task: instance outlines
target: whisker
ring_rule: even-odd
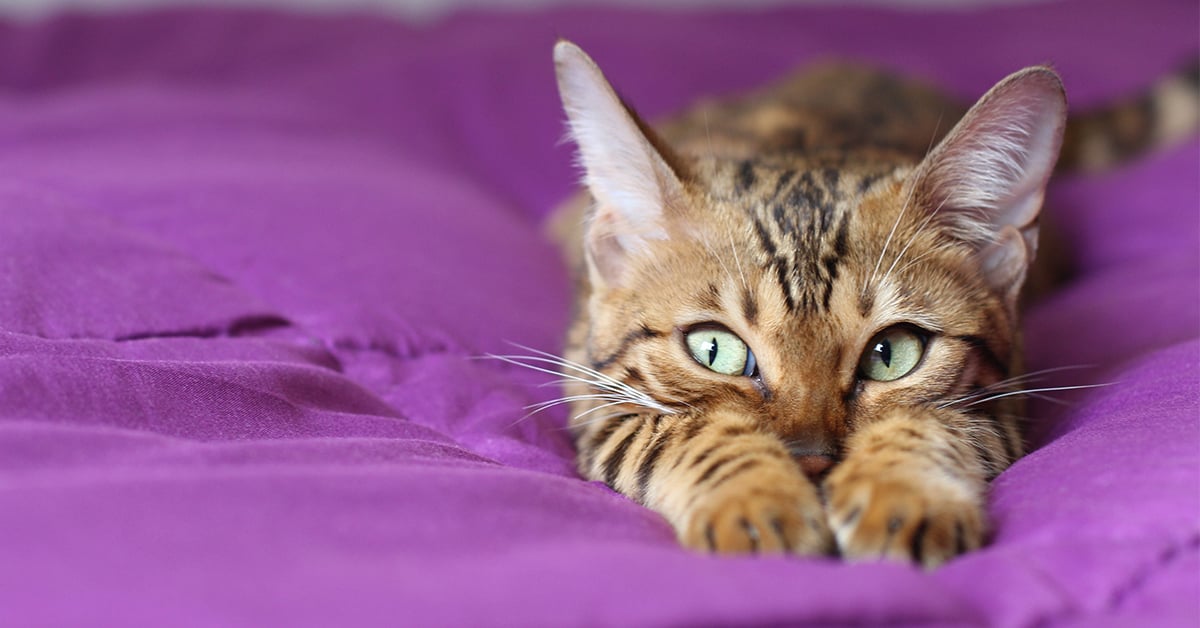
[[[596,423],[602,422],[628,413],[614,412],[595,417],[590,418],[584,421],[577,421],[573,419],[571,423],[563,428],[566,430],[572,430],[584,427]]]
[[[1062,406],[1068,406],[1073,405],[1071,402],[1046,395],[1035,393],[1029,393],[1030,396],[1041,401],[1051,403]]]
[[[535,354],[531,356],[507,356],[517,359],[528,359],[545,363],[550,363],[584,373],[603,380],[619,385],[623,385],[623,383],[599,371],[568,359],[546,352],[522,345],[513,343],[516,347]]]
[[[944,206],[948,199],[941,201],[938,206],[925,217],[900,251],[881,280],[881,283],[886,282],[897,265],[907,251],[919,236],[924,232],[927,227]]]
[[[588,400],[609,401],[609,402],[591,410],[623,404],[639,405],[636,400],[631,400],[622,396],[606,394],[597,394],[593,395],[575,395],[528,405],[522,409],[532,410],[508,426],[512,427],[540,413],[553,407],[577,401]]]
[[[909,206],[914,195],[917,185],[917,181],[913,180],[905,201],[891,229],[869,280],[864,285],[861,294],[865,294],[867,288],[875,283],[875,279],[898,226]],[[926,157],[931,151],[942,121],[942,115],[939,115],[925,153]]]
[[[1109,386],[1117,384],[1119,382],[1108,382],[1108,383],[1042,388],[1026,390],[1020,390],[1001,393],[983,398],[963,406],[965,408],[1003,398],[1016,395],[1021,395],[1042,392],[1064,391],[1071,390],[1097,388]]]
[[[934,248],[929,250],[913,259],[899,269],[901,274],[921,260],[942,250],[941,248]]]
[[[1091,365],[1070,365],[1050,368],[1033,371],[999,381],[984,387],[984,389],[994,389],[999,387],[1028,382],[1033,381],[1040,381],[1046,379],[1046,375],[1057,372],[1090,368],[1094,367]]]
[[[522,362],[518,360],[526,359],[536,361],[554,363],[549,360],[528,356],[515,356],[488,354],[482,357],[498,360],[510,364],[531,370],[551,375],[560,376],[565,379],[607,389],[608,387],[599,382],[549,369]]]
[[[962,403],[985,397],[998,390],[1008,390],[1015,386],[1027,383],[1045,380],[1045,375],[1062,371],[1094,368],[1094,365],[1066,365],[1033,371],[995,382],[991,384],[971,390],[968,394],[953,400],[939,404],[938,408],[947,408]],[[1057,401],[1050,398],[1046,398],[1047,401]]]
[[[740,262],[740,259],[738,255],[736,243],[734,241],[732,232],[727,232],[735,264],[737,266],[743,287],[746,290],[747,294],[750,290]]]
[[[573,416],[571,420],[572,424],[585,416],[602,409],[628,403],[625,401],[616,401],[594,407]]]
[[[495,359],[512,365],[555,376],[558,383],[577,382],[601,392],[595,394],[577,395],[555,399],[528,406],[534,410],[527,416],[564,403],[592,400],[610,402],[590,409],[586,412],[619,404],[626,404],[640,407],[666,414],[677,414],[678,410],[665,405],[642,391],[597,370],[553,354],[513,343],[518,347],[534,355],[507,355],[487,354],[482,358]],[[541,365],[552,365],[563,370],[554,370]],[[686,402],[676,402],[690,408]]]
[[[622,382],[600,372],[569,360],[526,347],[520,347],[526,350],[532,351],[542,356],[501,355],[489,354],[485,356],[519,366],[545,373],[559,376],[574,381],[590,384],[604,388],[614,388],[637,394],[644,394]],[[520,360],[527,360],[540,363],[546,363],[574,370],[590,376],[595,379],[582,378],[578,376],[542,368],[520,362]]]
[[[523,409],[530,411],[511,424],[510,427],[526,420],[539,413],[554,407],[574,401],[590,398],[605,399],[611,399],[616,397],[610,395],[576,395],[576,396],[560,398],[537,403],[524,406]]]
[[[627,401],[626,397],[610,394],[585,394],[581,395],[573,395],[528,405],[523,409],[532,409],[536,412],[563,404],[571,403],[577,401],[593,400],[608,401]]]
[[[716,250],[705,238],[702,243],[706,249],[718,262],[727,276],[731,283],[733,280],[733,275],[721,255]]]
[[[516,346],[544,357],[530,356],[512,356],[514,357],[547,362],[576,370],[599,379],[601,382],[609,384],[613,389],[624,392],[655,405],[649,406],[667,413],[674,413],[669,409],[663,408],[652,398],[644,392],[599,371],[570,360],[558,356],[520,345]],[[610,388],[598,382],[591,382],[601,388]],[[567,378],[580,379],[566,374],[561,374]],[[683,405],[690,407],[685,402]]]
[[[707,144],[711,166],[711,172],[715,174],[716,168],[716,157],[715,150],[713,149],[710,125],[708,111],[704,110],[703,112]]]
[[[876,276],[897,229],[901,221],[909,206],[916,188],[916,182],[914,181],[911,187],[904,203],[889,233],[879,257],[873,270],[870,279],[864,283],[861,294],[865,294],[868,287],[874,285]]]

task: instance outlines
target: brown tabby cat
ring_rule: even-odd
[[[554,50],[559,88],[591,196],[573,205],[587,215],[582,233],[567,237],[570,256],[580,267],[576,316],[569,335],[566,367],[580,471],[663,514],[689,548],[721,552],[832,553],[852,559],[886,557],[932,566],[981,545],[987,533],[983,505],[987,482],[1024,453],[1018,396],[1004,395],[1020,367],[1019,297],[1036,250],[1043,192],[1064,141],[1075,162],[1093,166],[1195,126],[1194,86],[1164,82],[1161,98],[1184,96],[1185,113],[1114,125],[1097,115],[1069,128],[1062,82],[1049,67],[1029,67],[1002,80],[968,110],[930,88],[857,67],[832,66],[806,72],[744,98],[702,104],[653,131],[617,95],[584,51],[563,40]],[[1130,106],[1103,115],[1126,116],[1151,109]],[[1087,124],[1126,131],[1087,134]]]

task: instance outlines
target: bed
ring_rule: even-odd
[[[661,517],[574,473],[563,408],[528,416],[525,407],[556,395],[545,376],[479,356],[559,349],[568,311],[568,281],[557,253],[541,236],[541,222],[576,184],[549,61],[554,38],[566,35],[588,49],[623,93],[652,118],[701,96],[744,90],[825,55],[859,58],[934,80],[969,99],[1018,66],[1050,61],[1062,72],[1074,108],[1085,108],[1137,90],[1200,50],[1196,2],[1066,1],[969,10],[805,7],[657,12],[627,8],[545,8],[523,12],[471,10],[423,25],[368,13],[305,14],[273,9],[204,8],[78,13],[0,24],[0,625],[172,625],[651,626],[672,625],[1197,625],[1200,611],[1200,142],[1193,139],[1105,173],[1062,177],[1051,186],[1048,204],[1071,243],[1081,275],[1030,311],[1026,324],[1030,369],[1050,369],[1039,386],[1112,385],[1057,393],[1031,405],[1034,451],[993,482],[990,505],[995,531],[988,547],[928,572],[893,563],[843,564],[833,559],[715,558],[681,550]]]

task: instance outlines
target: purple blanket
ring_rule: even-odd
[[[371,17],[304,17],[254,12],[199,11],[61,18],[42,24],[0,26],[0,625],[576,625],[784,624],[1195,625],[1200,619],[1200,143],[1193,141],[1100,176],[1061,179],[1048,200],[1074,244],[1082,275],[1029,314],[1030,369],[1088,365],[1049,374],[1039,385],[1116,384],[1057,395],[1032,407],[1037,449],[994,482],[991,509],[997,530],[989,547],[928,573],[901,565],[773,558],[718,559],[685,552],[660,517],[573,472],[562,412],[525,417],[523,407],[555,395],[540,376],[473,356],[512,350],[511,342],[554,351],[565,323],[569,287],[555,251],[539,237],[539,221],[575,184],[549,61],[555,36],[568,36],[587,48],[645,114],[659,115],[700,95],[752,87],[820,54],[853,55],[918,73],[971,98],[1019,66],[1051,60],[1063,74],[1074,107],[1098,103],[1144,85],[1200,48],[1198,3],[1073,0],[1060,4],[937,14],[858,9],[783,9],[754,13],[660,14],[613,10],[463,15],[424,29]]]

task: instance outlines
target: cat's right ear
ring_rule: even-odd
[[[1068,108],[1061,80],[1052,69],[1038,66],[1018,71],[996,84],[966,114],[919,166],[918,180],[930,210],[929,216],[957,239],[972,245],[984,279],[999,293],[1005,295],[1008,306],[1014,312],[1029,267],[1037,251],[1038,218],[1048,180],[1058,158]]]
[[[654,134],[620,98],[588,55],[572,42],[560,39],[554,50],[558,88],[569,121],[570,135],[578,147],[585,183],[595,201],[585,232],[585,246],[594,279],[612,285],[619,284],[630,259],[667,237],[667,215],[672,205],[677,205],[683,193],[677,166],[677,160]]]

